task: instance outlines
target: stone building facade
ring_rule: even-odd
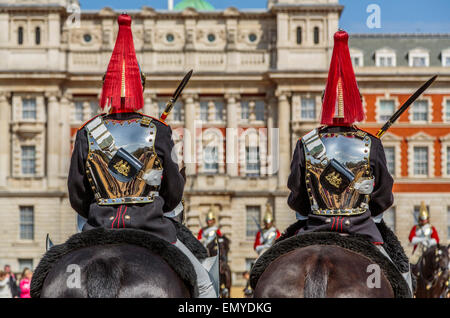
[[[193,68],[195,73],[169,118],[180,154],[179,160],[184,157],[188,178],[185,189],[188,226],[196,233],[210,208],[215,209],[223,233],[232,240],[229,259],[236,283],[256,255],[252,247],[256,227],[252,218],[262,219],[267,202],[271,205],[278,228],[283,229],[295,220],[295,214],[287,206],[288,191],[286,185],[292,153],[297,139],[318,124],[321,100],[333,47],[333,34],[338,28],[342,7],[337,0],[269,0],[267,10],[239,10],[232,8],[205,11],[188,8],[178,11],[157,11],[148,7],[127,11],[133,18],[134,41],[139,63],[147,77],[144,113],[157,117],[185,72]],[[44,251],[46,233],[50,233],[55,242],[62,242],[76,231],[76,217],[68,202],[66,182],[73,138],[79,126],[98,112],[97,102],[101,88],[101,81],[113,48],[118,27],[116,21],[119,12],[107,8],[97,11],[79,11],[74,0],[0,0],[0,163],[0,201],[2,221],[0,228],[0,263],[10,263],[16,270],[25,266],[35,266]],[[424,65],[388,65],[382,53],[398,53],[398,47],[385,47],[383,38],[358,35],[350,40],[359,84],[368,116],[362,127],[375,132],[381,125],[380,108],[390,110],[381,100],[393,99],[397,107],[417,87],[434,73],[442,74],[424,98],[429,101],[430,116],[418,124],[405,116],[385,139],[387,144],[394,145],[396,186],[395,207],[386,214],[408,251],[407,235],[414,222],[412,210],[424,200],[429,204],[432,219],[445,242],[448,235],[447,226],[450,202],[449,140],[450,94],[450,70],[444,62],[436,66],[434,56]],[[426,175],[414,173],[414,147],[428,146]],[[445,61],[450,44],[448,37],[442,36],[446,46],[437,58]],[[431,47],[417,42],[417,53],[430,53]],[[404,43],[412,43],[412,38],[399,36]],[[398,61],[406,57],[397,54]],[[369,42],[377,46],[372,50]]]

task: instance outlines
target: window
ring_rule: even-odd
[[[220,101],[215,101],[215,117],[216,121],[223,121],[223,115],[224,107],[224,103]]]
[[[24,98],[22,101],[22,119],[36,119],[36,99],[34,98]]]
[[[427,176],[428,174],[428,147],[418,146],[419,147],[414,147],[414,175],[423,176]]]
[[[33,240],[34,238],[34,208],[31,206],[24,206],[20,207],[20,239],[25,240]]]
[[[446,56],[444,59],[444,66],[450,66],[450,56]]]
[[[94,101],[92,101],[89,103],[90,109],[91,117],[93,117],[97,115],[98,113],[99,115],[99,109],[100,109],[98,105],[98,102]]]
[[[161,114],[164,112],[166,106],[166,102],[164,101],[158,101],[158,113]]]
[[[415,205],[414,208],[413,212],[414,220],[414,224],[418,224],[420,209],[420,205]],[[427,205],[426,208],[429,213],[429,214],[431,217],[429,205]]]
[[[316,118],[316,105],[315,98],[302,98],[301,101],[301,115],[302,119],[308,119],[315,120]]]
[[[386,147],[384,148],[386,157],[387,165],[388,170],[391,175],[395,175],[395,147],[391,146],[392,147]]]
[[[428,101],[426,100],[419,100],[414,103],[412,107],[413,116],[412,119],[414,121],[428,121],[428,116],[429,112],[428,107]]]
[[[258,176],[260,173],[260,164],[259,151],[259,147],[246,147],[246,172],[247,176]]]
[[[395,111],[395,101],[393,100],[380,100],[379,109],[379,121],[383,122],[383,123],[387,121],[393,115]]]
[[[447,238],[449,241],[450,237],[450,206],[447,206]]]
[[[297,27],[296,32],[296,40],[297,44],[302,44],[302,27]]]
[[[215,146],[207,146],[204,151],[204,172],[211,173],[217,173],[219,168],[218,163],[219,159],[218,158],[218,148]]]
[[[180,102],[176,102],[176,103],[173,108],[173,118],[172,116],[173,121],[176,121],[181,122],[182,120],[182,105],[184,105]]]
[[[241,119],[249,119],[249,102],[247,101],[241,101]]]
[[[318,27],[314,27],[314,32],[313,30],[314,36],[314,44],[319,44],[319,39],[320,41],[319,34],[319,29]]]
[[[389,56],[380,56],[379,61],[379,66],[384,67],[389,67],[393,66],[393,58]]]
[[[426,50],[422,49],[415,49],[409,52],[409,66],[412,67],[424,67],[429,66],[429,54]]]
[[[35,146],[22,146],[21,149],[21,154],[22,174],[27,175],[32,175],[36,173],[36,158],[35,160],[36,155]]]
[[[23,35],[24,35],[23,31],[23,27],[19,27],[18,30],[18,44],[21,45],[23,44],[23,39],[24,41]]]
[[[79,101],[75,102],[75,120],[78,122],[83,122],[84,116],[84,106],[82,101]]]
[[[41,43],[41,29],[40,27],[36,27],[35,32],[35,41],[36,45],[40,45]]]
[[[445,110],[444,121],[449,122],[450,122],[450,99],[447,99],[446,102],[445,106]]]
[[[21,272],[26,268],[30,269],[31,271],[33,268],[33,259],[18,259],[19,267],[19,271]]]
[[[208,121],[208,110],[209,106],[207,101],[204,101],[200,102],[200,119],[203,121]]]
[[[420,67],[427,66],[426,63],[426,58],[424,57],[413,57],[412,59],[412,63],[414,67]]]
[[[447,164],[446,171],[448,176],[450,176],[450,146],[447,146],[446,151],[446,160]]]
[[[377,50],[375,54],[375,58],[376,66],[381,67],[395,67],[396,65],[396,53],[393,49],[389,48],[383,48],[378,50]]]
[[[265,117],[265,102],[262,100],[259,100],[255,101],[255,117],[257,121],[264,121]]]
[[[259,226],[261,218],[261,207],[259,206],[246,206],[246,236],[249,238],[255,238],[256,235],[259,230]]]
[[[362,62],[361,64],[361,58],[358,56],[354,56],[350,58],[352,59],[352,63],[354,67],[361,66]]]
[[[384,220],[387,226],[393,231],[395,231],[395,207],[391,207],[385,211],[383,217]]]

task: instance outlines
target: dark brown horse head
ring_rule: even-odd
[[[416,265],[414,266],[413,273],[416,277],[417,281],[417,286],[415,294],[417,298],[438,298],[444,296],[448,288],[447,283],[449,279],[449,247],[438,244],[427,249],[423,254]]]

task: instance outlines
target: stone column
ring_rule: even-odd
[[[186,175],[194,175],[196,172],[196,146],[195,137],[196,133],[195,130],[196,110],[195,105],[195,100],[196,96],[193,94],[185,93],[183,95],[185,107],[185,116],[184,135],[183,139],[184,145],[183,150],[183,154],[186,170]]]
[[[227,120],[226,139],[226,162],[227,174],[232,177],[238,176],[239,149],[238,148],[238,118],[237,114],[238,106],[238,101],[240,97],[238,94],[230,94],[224,95],[227,100],[227,112],[226,116]]]
[[[61,99],[59,117],[59,123],[61,140],[60,147],[60,166],[59,174],[60,178],[65,179],[67,178],[69,170],[71,156],[70,139],[71,141],[70,128],[70,101],[72,97],[71,95],[64,95]]]
[[[47,111],[47,160],[46,164],[47,170],[47,183],[49,189],[57,189],[59,185],[58,177],[59,173],[58,169],[59,165],[59,154],[61,143],[61,133],[59,127],[60,116],[60,112],[57,93],[56,92],[47,93],[48,102]]]
[[[278,181],[278,187],[280,190],[287,189],[287,181],[290,171],[290,159],[291,155],[290,144],[291,144],[290,139],[290,105],[289,100],[290,92],[281,91],[277,92],[278,102],[278,117],[279,139],[279,158]]]
[[[3,188],[7,186],[7,179],[10,173],[10,159],[11,155],[10,140],[10,134],[9,132],[10,128],[11,110],[11,106],[8,101],[9,94],[5,92],[0,92],[0,146],[0,166],[2,167],[0,170],[0,188]]]
[[[277,164],[278,160],[278,150],[279,146],[277,138],[278,135],[275,126],[276,122],[276,118],[274,113],[275,105],[277,101],[275,96],[271,95],[266,96],[267,108],[266,106],[267,122],[267,173],[269,175],[271,175],[275,172],[273,171]]]

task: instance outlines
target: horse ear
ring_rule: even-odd
[[[185,171],[186,167],[183,167],[180,171],[180,173],[182,176],[184,180],[185,182],[186,180],[186,175]]]

